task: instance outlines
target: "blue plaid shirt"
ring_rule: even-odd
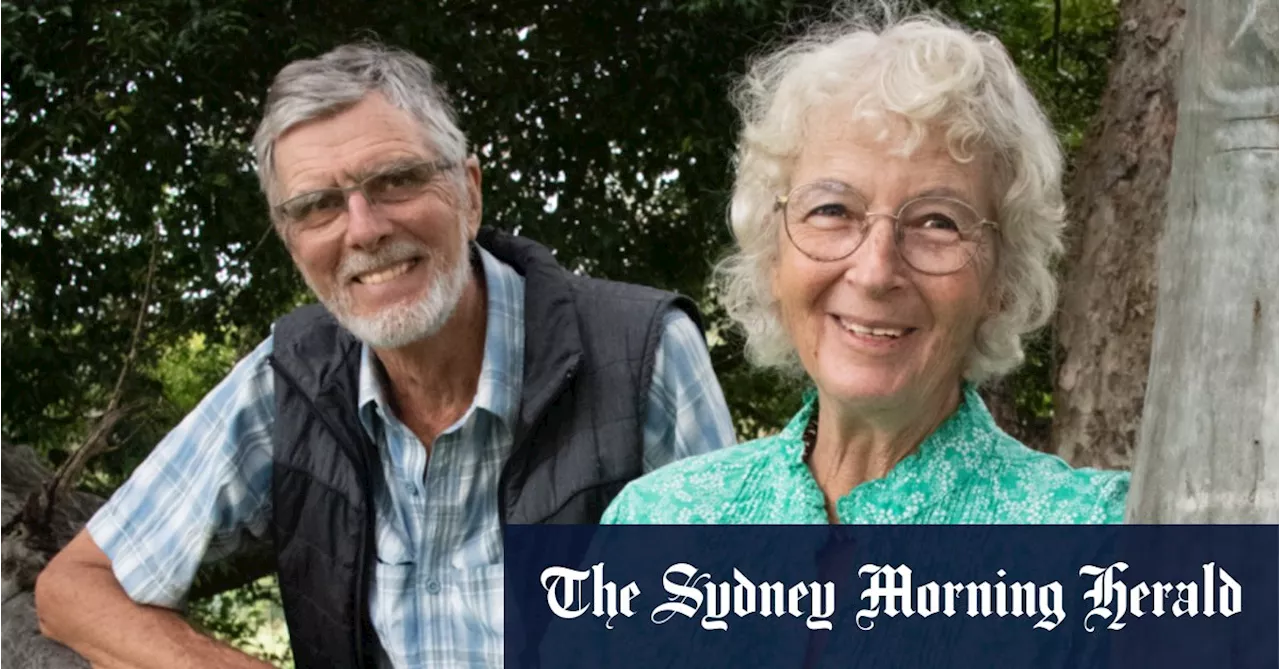
[[[376,496],[377,554],[369,601],[371,617],[381,643],[383,667],[491,667],[503,662],[503,547],[497,502],[500,469],[513,444],[512,430],[519,408],[524,357],[524,278],[481,249],[488,302],[484,358],[475,398],[463,417],[437,437],[429,452],[392,412],[385,381],[370,349],[365,346],[360,373],[358,416],[380,450],[386,484]],[[111,560],[114,572],[128,595],[138,603],[180,608],[200,564],[230,555],[247,536],[265,537],[271,514],[272,424],[274,420],[273,373],[267,362],[273,344],[269,337],[241,362],[157,447],[87,525],[91,536]],[[665,315],[665,330],[657,352],[644,427],[644,461],[646,472],[678,459],[736,443],[732,425],[699,330],[681,311]]]

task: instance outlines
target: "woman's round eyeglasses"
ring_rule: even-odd
[[[869,212],[866,200],[852,187],[839,181],[819,181],[799,186],[786,195],[777,197],[775,206],[782,214],[787,235],[796,248],[809,258],[819,261],[837,261],[851,256],[865,239],[874,219],[880,217],[892,219],[897,252],[910,267],[925,274],[943,275],[957,272],[972,261],[981,245],[983,230],[988,227],[998,230],[998,223],[983,218],[973,207],[961,200],[946,196],[923,196],[906,201],[896,213]]]

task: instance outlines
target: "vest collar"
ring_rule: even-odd
[[[582,357],[582,347],[577,310],[574,304],[572,286],[565,271],[546,247],[530,240],[484,226],[477,236],[477,244],[522,275],[525,280],[524,318],[525,345],[521,408],[514,433],[517,446],[565,385],[579,370]]]

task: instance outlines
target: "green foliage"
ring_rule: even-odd
[[[194,333],[215,333],[228,326],[262,334],[273,313],[296,295],[300,287],[280,246],[263,242],[268,230],[245,148],[256,110],[255,97],[266,75],[240,66],[241,82],[216,71],[229,54],[221,48],[231,41],[246,41],[250,20],[233,6],[204,10],[196,3],[3,5],[4,184],[3,195],[5,389],[3,400],[4,434],[51,453],[79,441],[94,411],[103,407],[121,367],[141,301],[153,239],[160,250],[138,368],[152,368],[162,350]],[[145,410],[122,425],[115,438],[153,436],[160,426]],[[133,374],[126,388],[126,402],[157,397],[158,385],[144,374]],[[141,437],[127,446],[148,448]]]
[[[266,85],[284,63],[371,35],[432,60],[457,101],[461,120],[484,166],[485,221],[552,245],[562,263],[595,275],[677,289],[707,308],[713,360],[742,437],[778,430],[797,405],[801,385],[752,370],[741,356],[741,341],[708,293],[709,268],[730,244],[725,215],[737,121],[726,92],[752,53],[830,11],[829,2],[791,0],[603,1],[518,3],[396,2],[261,3],[248,0],[158,0],[109,3],[63,2],[3,3],[3,184],[0,232],[3,249],[3,434],[60,461],[106,403],[128,349],[155,243],[158,261],[136,365],[125,386],[125,403],[146,406],[122,423],[88,477],[104,493],[120,482],[160,437],[305,293],[284,249],[271,232],[248,150]],[[1052,0],[942,0],[939,9],[1001,38],[1041,98],[1068,148],[1077,146],[1102,94],[1117,16],[1112,0],[1063,0],[1056,32]],[[1050,410],[1051,344],[1044,339],[1016,381],[1018,406],[1039,416]],[[202,609],[213,628],[238,606],[235,598]]]
[[[193,333],[183,341],[179,341],[161,351],[153,376],[161,385],[165,399],[178,411],[184,415],[195,407],[203,396],[226,375],[238,358],[240,351],[226,343],[209,344],[204,333]]]
[[[1115,0],[1058,0],[1061,16],[1055,33],[1055,0],[1042,0],[1008,3],[985,0],[945,0],[937,4],[938,8],[968,26],[988,32],[1001,40],[1048,114],[1068,151],[1078,148],[1083,135],[1097,108],[1105,85],[1116,33],[1117,11]]]
[[[288,636],[280,601],[278,582],[274,576],[268,576],[244,586],[191,603],[187,612],[187,618],[196,628],[241,650],[284,669],[291,669],[293,665],[292,654],[288,644]]]
[[[594,274],[677,289],[708,305],[708,270],[730,243],[724,218],[736,121],[725,92],[747,58],[794,26],[826,16],[826,3],[713,0],[693,3],[611,2],[486,5],[445,3],[432,12],[396,3],[326,3],[324,8],[231,1],[4,5],[4,190],[3,195],[5,388],[3,432],[53,455],[77,442],[94,410],[102,407],[128,346],[153,238],[161,250],[139,367],[169,371],[131,375],[127,397],[147,399],[179,391],[183,407],[227,360],[194,367],[187,382],[175,377],[174,350],[195,335],[234,331],[249,345],[304,291],[282,247],[270,232],[247,150],[263,90],[273,73],[289,59],[316,54],[340,42],[373,34],[431,58],[456,97],[464,124],[485,167],[486,221],[555,246],[563,262]],[[1056,37],[1052,1],[951,0],[938,9],[999,36],[1027,75],[1069,146],[1078,143],[1101,93],[1116,18],[1112,0],[1065,0]],[[787,412],[774,382],[748,369],[736,350],[718,350],[715,360],[741,428],[778,426]],[[146,449],[172,412],[144,412],[116,434],[135,436],[117,450]],[[728,333],[723,314],[715,313],[709,325]],[[722,346],[738,346],[727,333]]]

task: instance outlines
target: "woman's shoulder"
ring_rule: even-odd
[[[623,489],[604,514],[601,524],[694,524],[730,522],[726,516],[734,510],[733,502],[742,494],[752,489],[751,482],[775,463],[781,455],[777,434],[676,461],[634,480]]]
[[[1073,467],[1058,456],[1034,450],[1003,433],[993,454],[995,461],[992,468],[995,500],[1017,510],[1020,518],[1011,522],[1065,524],[1097,524],[1122,522],[1131,475],[1126,471]]]

